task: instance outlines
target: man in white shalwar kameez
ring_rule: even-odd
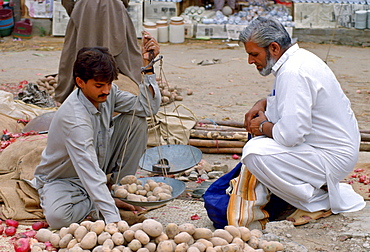
[[[270,95],[265,99],[259,101],[245,114],[245,124],[247,131],[254,136],[244,147],[242,161],[253,175],[274,194],[298,209],[288,219],[296,225],[306,224],[309,220],[328,216],[332,213],[359,211],[366,206],[364,200],[349,184],[340,183],[353,169],[358,159],[360,136],[357,122],[348,100],[334,74],[322,60],[308,51],[291,44],[291,38],[282,25],[274,19],[258,18],[251,23],[240,35],[240,39],[244,44],[248,57],[248,64],[255,64],[261,75],[266,76],[272,72],[276,76]]]

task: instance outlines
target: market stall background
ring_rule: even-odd
[[[221,11],[214,11],[212,1],[200,0],[177,0],[167,1],[133,0],[129,4],[128,11],[136,29],[137,37],[141,39],[141,31],[146,29],[150,23],[153,32],[161,27],[156,23],[160,20],[166,20],[169,28],[173,17],[181,18],[183,26],[183,35],[185,39],[221,39],[238,40],[240,31],[253,19],[259,16],[273,16],[281,21],[292,37],[305,42],[317,42],[368,46],[370,34],[370,0],[304,0],[282,1],[278,0],[272,1],[263,0],[237,1],[235,13],[231,14],[226,7]],[[15,37],[22,39],[27,39],[33,36],[64,36],[69,17],[60,0],[41,0],[37,1],[29,0],[0,0],[0,8],[12,10],[15,25],[0,36],[10,36],[9,31],[17,35],[17,26],[22,25],[23,32],[28,34],[23,34]],[[181,44],[182,39],[174,41]],[[26,31],[24,27],[32,27]],[[0,23],[2,17],[0,12]]]

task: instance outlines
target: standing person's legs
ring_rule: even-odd
[[[214,7],[215,11],[219,11],[222,10],[223,6],[224,8],[225,0],[214,0]]]
[[[78,184],[78,181],[73,181],[65,179],[58,180],[45,184],[38,192],[40,196],[41,206],[43,209],[45,217],[51,228],[55,229],[59,229],[62,227],[68,227],[72,223],[77,223],[82,221],[93,209],[93,204],[88,196],[87,192]]]
[[[227,0],[228,6],[230,6],[231,7],[233,11],[235,11],[236,5],[236,0]]]
[[[107,157],[105,168],[106,174],[112,173],[111,179],[111,183],[119,182],[120,179],[126,175],[134,175],[139,167],[139,161],[146,148],[148,139],[148,125],[145,117],[139,117],[130,115],[122,114],[114,117],[114,132],[112,136],[108,151],[107,152],[110,157]],[[130,136],[127,136],[128,132]]]

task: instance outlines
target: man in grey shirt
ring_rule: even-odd
[[[109,186],[127,174],[135,174],[140,158],[146,147],[147,141],[147,126],[146,117],[156,113],[160,106],[161,96],[152,67],[145,72],[138,96],[119,90],[117,86],[112,83],[117,77],[118,72],[114,59],[107,48],[99,47],[92,48],[82,48],[79,52],[75,63],[73,72],[75,83],[78,88],[72,92],[57,111],[50,126],[47,145],[42,154],[42,159],[35,172],[35,177],[32,181],[40,196],[41,204],[47,221],[51,228],[58,229],[83,220],[88,216],[91,211],[95,211],[104,217],[105,223],[118,222],[121,218],[117,207],[126,207],[129,211],[135,208],[111,196]],[[142,50],[144,65],[149,63],[149,52],[154,52],[154,58],[159,54],[159,44],[147,33],[143,38],[143,46]],[[107,174],[111,175],[110,181],[107,181]],[[116,117],[112,117],[114,112],[119,113]]]

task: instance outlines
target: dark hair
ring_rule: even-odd
[[[84,47],[78,51],[77,58],[74,64],[73,71],[73,78],[76,86],[78,86],[76,82],[76,77],[80,78],[86,82],[91,79],[97,81],[101,81],[105,82],[110,83],[118,79],[118,70],[115,61],[113,57],[109,52],[108,48],[104,47]]]
[[[288,49],[291,45],[291,38],[290,36],[282,24],[277,20],[273,18],[258,17],[254,20],[241,32],[239,38],[242,43],[248,42],[252,42],[256,43],[260,47],[267,47],[273,42],[278,43],[282,49]]]

